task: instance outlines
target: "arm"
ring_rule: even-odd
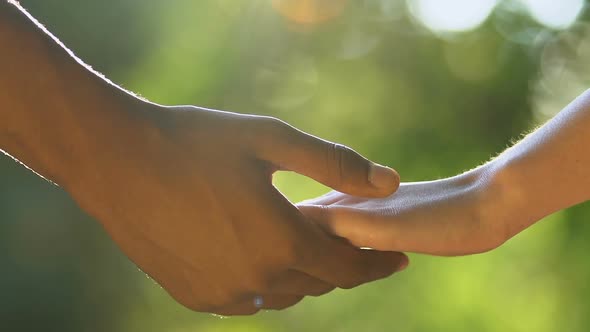
[[[471,171],[451,178],[427,182],[403,183],[395,194],[385,199],[364,199],[334,192],[313,200],[300,203],[300,209],[335,234],[347,238],[355,245],[383,250],[409,251],[439,255],[456,255],[476,253],[490,250],[499,246],[510,238],[549,214],[590,199],[590,90],[588,90],[547,123],[488,163]]]
[[[137,121],[142,119],[132,113],[136,110],[123,106],[133,101],[132,97],[95,73],[75,57],[29,15],[11,2],[0,0],[0,43],[2,50],[0,54],[0,147],[31,168],[63,186],[74,185],[75,181],[68,181],[93,171],[93,165],[88,163],[90,154],[97,153],[101,146],[115,146],[129,128],[138,127]],[[99,135],[108,131],[113,135],[102,135],[100,143],[94,139]]]
[[[293,305],[307,295],[320,295],[338,287],[350,287],[392,274],[407,259],[403,254],[363,251],[334,240],[304,218],[271,184],[272,171],[283,168],[293,170],[350,193],[371,196],[385,196],[396,189],[399,179],[393,170],[371,163],[351,150],[303,133],[276,119],[209,110],[190,106],[168,107],[138,99],[92,71],[38,24],[13,1],[0,0],[0,148],[44,176],[62,186],[83,209],[97,219],[123,251],[144,271],[154,278],[179,302],[192,309],[223,314],[251,314],[262,308],[279,309]]]

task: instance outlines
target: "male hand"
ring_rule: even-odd
[[[165,288],[177,301],[194,310],[225,314],[252,314],[262,308],[279,309],[293,305],[307,295],[320,295],[338,287],[348,288],[389,275],[406,262],[404,254],[360,250],[327,234],[315,224],[310,222],[272,186],[271,177],[275,170],[286,169],[310,176],[331,187],[351,194],[374,197],[390,195],[399,185],[397,173],[390,169],[374,165],[351,150],[307,135],[277,120],[188,107],[164,107],[135,98],[88,68],[13,1],[0,1],[0,59],[0,148],[31,168],[60,185],[90,214],[98,220],[129,258]]]
[[[252,314],[261,309],[281,309],[293,305],[307,295],[317,296],[328,292],[336,287],[349,288],[388,276],[407,264],[407,257],[400,253],[362,250],[329,235],[315,224],[307,220],[271,183],[272,173],[277,170],[291,170],[311,177],[324,184],[346,193],[367,197],[380,197],[389,195],[397,189],[400,179],[395,171],[372,163],[348,148],[318,139],[273,118],[243,115],[190,107],[165,107],[144,102],[134,102],[135,113],[131,128],[124,130],[118,146],[105,146],[95,152],[96,165],[76,183],[64,186],[83,208],[98,219],[121,249],[145,272],[158,282],[179,302],[193,310],[227,315]]]

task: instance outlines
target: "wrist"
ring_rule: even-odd
[[[27,98],[25,94],[15,93],[11,99],[5,99],[8,104],[0,116],[6,120],[0,128],[0,147],[8,153],[41,175],[65,188],[76,186],[85,186],[90,179],[121,162],[126,158],[131,158],[148,144],[146,134],[155,127],[150,119],[150,110],[156,110],[157,106],[140,100],[128,94],[79,65],[64,65],[57,75],[49,78],[45,87],[33,86],[19,90],[34,89],[39,92],[35,98]]]
[[[0,40],[9,46],[0,56],[0,70],[3,74],[0,80],[0,148],[28,166],[41,175],[66,188],[83,184],[93,177],[126,158],[130,158],[144,146],[147,139],[141,136],[155,126],[149,126],[149,110],[159,107],[134,97],[103,78],[71,55],[48,34],[42,31],[13,6],[15,12],[12,21],[0,25]]]
[[[480,216],[484,223],[497,233],[502,243],[519,233],[533,224],[542,217],[534,215],[535,210],[530,201],[530,196],[527,192],[526,183],[522,183],[520,174],[515,164],[500,156],[474,170],[477,180],[481,187],[479,203]]]

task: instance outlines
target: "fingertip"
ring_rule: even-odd
[[[409,258],[406,254],[402,253],[398,253],[401,255],[400,261],[399,259],[398,267],[396,272],[400,272],[404,270],[408,267],[410,262]]]
[[[395,183],[393,187],[393,192],[396,192],[399,187],[401,183],[401,178],[399,172],[396,170],[392,168],[390,169],[393,171],[395,179]]]
[[[388,196],[394,193],[398,188],[400,184],[400,176],[398,172],[393,169],[376,163],[371,163],[369,170],[369,181],[373,187],[377,190],[376,194],[383,197]]]
[[[407,267],[409,263],[409,259],[405,254],[400,252],[382,251],[366,248],[364,248],[364,257],[371,257],[372,264],[371,280],[378,280],[391,276],[393,274],[401,271]]]

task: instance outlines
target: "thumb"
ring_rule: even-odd
[[[272,118],[268,118],[268,125],[263,129],[256,146],[258,157],[267,161],[282,170],[291,170],[314,179],[338,191],[356,196],[369,197],[383,197],[388,196],[395,192],[399,185],[399,176],[396,170],[371,162],[353,150],[345,146],[326,141],[303,132],[279,120]]]

